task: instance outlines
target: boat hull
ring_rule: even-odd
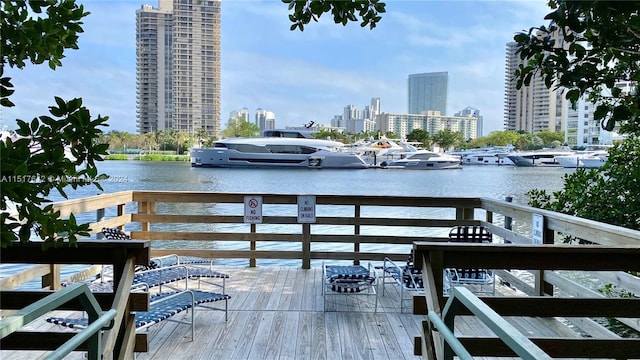
[[[437,170],[458,169],[463,168],[459,161],[416,161],[406,160],[408,161],[398,160],[400,161],[385,162],[381,163],[381,168],[395,169],[418,170]]]
[[[320,169],[324,168],[329,169],[362,169],[370,167],[361,158],[354,154],[326,151],[322,150],[312,154],[268,153],[244,153],[228,149],[203,148],[201,149],[191,149],[190,154],[192,167],[242,168],[313,168]]]

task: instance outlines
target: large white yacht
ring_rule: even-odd
[[[566,168],[574,168],[581,167],[594,168],[602,166],[608,156],[608,149],[612,146],[608,145],[590,145],[588,148],[582,151],[576,151],[575,153],[561,156],[556,156],[555,159],[560,165]]]
[[[395,168],[413,170],[433,170],[454,169],[458,169],[462,167],[461,162],[459,157],[451,155],[435,153],[435,152],[424,150],[418,150],[418,151],[407,153],[406,157],[394,160],[380,162],[380,166],[383,168]]]
[[[515,152],[506,156],[517,166],[524,166],[528,167],[535,166],[554,166],[559,167],[561,166],[556,159],[556,156],[570,155],[574,153],[570,151],[544,150],[537,150],[539,151],[525,152]]]
[[[370,167],[359,155],[346,150],[343,143],[335,141],[311,138],[312,131],[284,129],[286,130],[269,130],[264,133],[265,137],[259,138],[233,138],[216,141],[213,148],[194,148],[190,149],[191,166],[196,167],[249,168],[290,168],[343,169],[362,169]]]
[[[491,147],[487,147],[448,152],[448,154],[461,156],[462,165],[515,165],[506,155],[512,154],[516,149],[512,146],[493,146]]]

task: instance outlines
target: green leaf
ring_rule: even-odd
[[[568,91],[565,96],[566,99],[571,101],[572,102],[577,102],[580,96],[580,91],[577,89],[572,89]]]

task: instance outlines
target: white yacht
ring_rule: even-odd
[[[575,153],[561,156],[556,156],[556,161],[562,166],[566,168],[588,167],[589,168],[599,167],[603,165],[608,155],[608,148],[611,146],[603,145],[591,145],[587,150],[581,151],[576,151]],[[586,160],[587,164],[582,160]]]
[[[264,134],[270,137],[254,138],[233,138],[216,141],[213,148],[194,148],[190,149],[191,166],[196,167],[251,168],[304,168],[359,169],[370,167],[360,156],[346,150],[343,143],[329,140],[309,138],[309,134],[302,131],[280,130],[276,133],[272,129]]]
[[[582,158],[580,160],[582,164],[585,168],[598,168],[604,165],[608,159],[608,151],[607,153],[593,154],[593,155]]]
[[[510,145],[507,146],[492,146],[462,150],[458,150],[449,152],[447,154],[460,156],[463,165],[514,165],[514,163],[506,156],[514,152],[514,147]]]
[[[407,153],[405,157],[399,159],[381,162],[380,165],[383,168],[392,168],[414,170],[432,170],[455,169],[459,169],[462,167],[460,158],[456,156],[436,153],[431,151],[423,150],[418,150],[418,151]]]
[[[570,151],[544,150],[537,150],[539,151],[525,152],[515,152],[506,156],[517,166],[531,167],[532,166],[554,166],[559,167],[561,166],[556,159],[556,156],[564,156],[574,154]]]

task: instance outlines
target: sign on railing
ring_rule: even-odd
[[[262,215],[262,207],[263,201],[261,196],[244,196],[244,223],[251,223],[255,224],[263,222]]]
[[[544,219],[543,215],[534,213],[532,216],[532,244],[543,244],[544,230]]]
[[[316,223],[316,214],[315,210],[316,204],[316,197],[312,195],[299,195],[298,198],[298,223]]]

